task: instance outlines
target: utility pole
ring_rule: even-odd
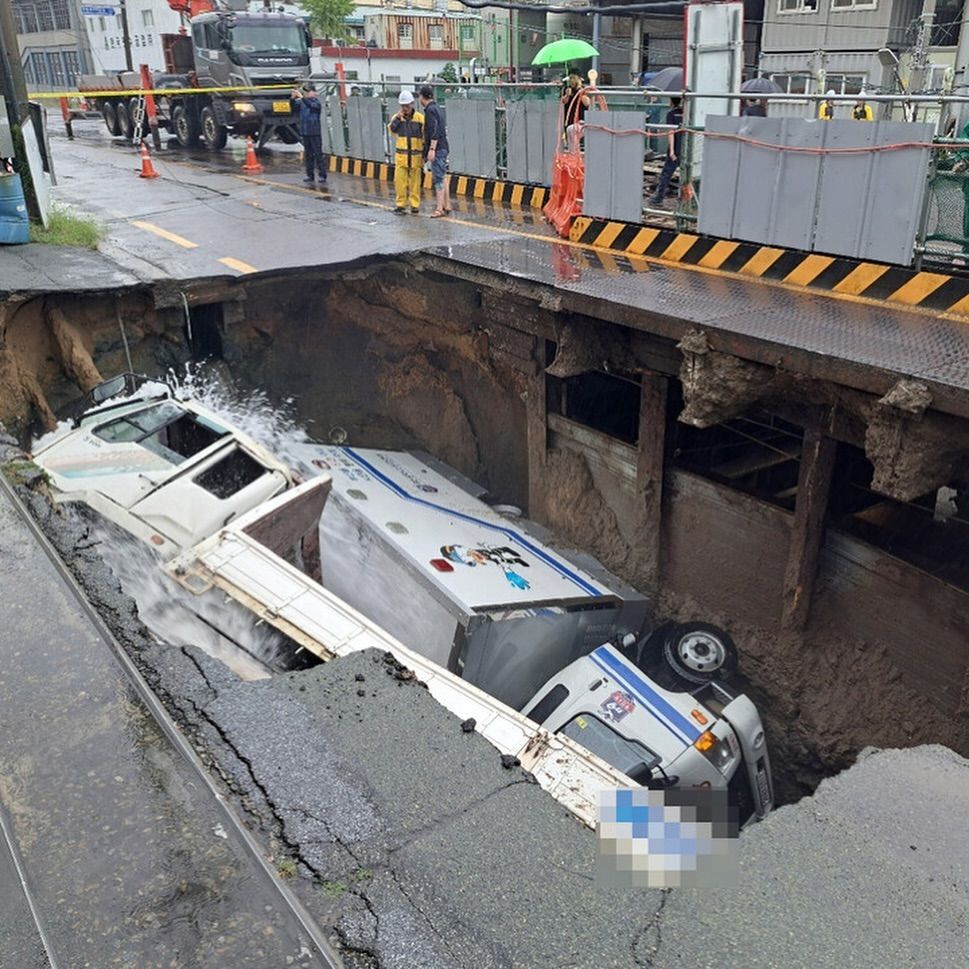
[[[601,16],[597,9],[593,14],[592,37],[592,45],[597,51],[599,48],[601,21]],[[599,56],[595,55],[592,60],[592,68],[598,72],[599,68]]]
[[[29,215],[37,221],[40,217],[40,212],[26,157],[22,129],[24,123],[30,124],[27,91],[23,73],[17,36],[12,10],[11,0],[0,0],[0,90],[5,101],[15,151],[14,166],[21,179]]]
[[[642,62],[642,17],[635,13],[632,18],[631,42],[630,65],[630,74],[634,77],[633,84],[638,83],[638,79],[643,69]]]
[[[126,68],[128,72],[133,72],[133,64],[131,48],[131,43],[127,13],[127,7],[126,0],[120,0],[121,21],[123,37],[123,44],[125,56]]]
[[[912,50],[908,89],[909,93],[921,93],[924,89],[928,80],[927,75],[929,64],[928,52],[935,13],[935,0],[924,0],[923,11],[921,15],[915,44]]]

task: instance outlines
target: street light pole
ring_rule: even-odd
[[[133,64],[127,10],[126,0],[120,0],[121,20],[126,67],[127,72],[133,71]]]

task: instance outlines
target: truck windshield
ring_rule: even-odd
[[[660,764],[661,757],[643,744],[623,737],[601,720],[591,714],[584,713],[575,717],[561,728],[559,732],[564,734],[624,773],[628,774],[641,772],[643,763],[651,770]]]
[[[231,30],[231,42],[233,50],[245,53],[267,53],[302,54],[306,52],[306,42],[303,30],[295,24],[272,25],[268,24],[235,25]]]

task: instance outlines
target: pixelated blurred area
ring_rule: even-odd
[[[737,846],[738,826],[736,812],[728,803],[726,791],[706,789],[652,790],[638,787],[605,790],[600,793],[596,879],[601,887],[645,888],[716,887],[735,885],[739,877]]]

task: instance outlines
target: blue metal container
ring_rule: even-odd
[[[0,244],[21,244],[30,242],[30,225],[20,176],[16,174],[0,175]]]

